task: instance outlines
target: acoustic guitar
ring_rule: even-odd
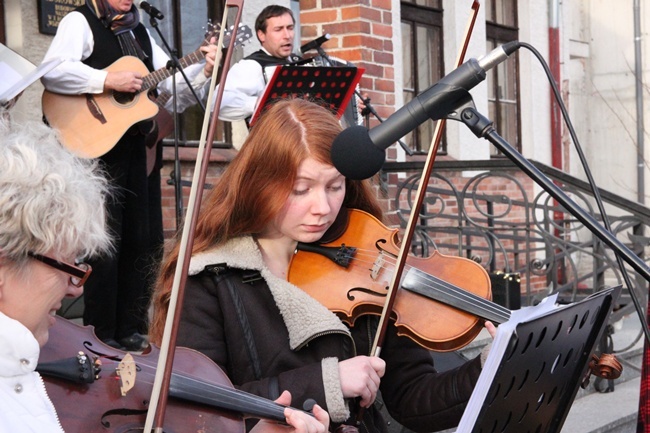
[[[110,151],[131,126],[141,121],[150,119],[158,113],[160,107],[148,96],[160,82],[171,76],[171,69],[163,68],[150,72],[141,60],[132,56],[123,56],[105,69],[110,72],[125,71],[135,71],[143,74],[143,86],[139,92],[131,93],[111,90],[98,94],[64,95],[45,90],[42,97],[43,114],[50,126],[58,130],[63,146],[80,157],[96,158]],[[185,68],[204,59],[206,55],[199,49],[179,59],[180,67]],[[241,24],[235,35],[237,45],[252,37],[252,30],[247,26]],[[202,45],[207,43],[220,33],[220,29],[215,28],[208,31]],[[232,27],[224,35],[224,45],[229,44],[233,31]]]

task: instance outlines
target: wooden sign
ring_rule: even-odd
[[[68,13],[86,2],[83,0],[38,0],[39,33],[45,34],[54,35],[62,18]]]

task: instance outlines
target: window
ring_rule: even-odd
[[[520,150],[521,146],[520,138],[518,60],[517,52],[513,56],[487,73],[489,117],[495,124],[496,131],[514,147]],[[517,5],[516,0],[486,0],[485,6],[486,16],[486,22],[487,52],[505,43],[518,39],[517,14]],[[492,157],[501,155],[495,148],[491,147]]]
[[[404,71],[403,92],[405,104],[439,80],[443,76],[442,11],[441,0],[413,0],[401,2],[402,52],[402,58]],[[430,146],[435,128],[435,121],[426,121],[403,139],[416,153],[427,153]],[[443,139],[439,150],[445,152],[446,146]]]
[[[225,0],[219,0],[215,2],[206,2],[202,0],[183,0],[181,5],[181,0],[162,0],[158,2],[159,8],[165,17],[158,26],[164,38],[171,47],[177,49],[179,58],[194,51],[199,47],[203,40],[208,26],[208,17],[212,17],[212,23],[220,24],[225,6]],[[180,124],[179,131],[181,143],[198,142],[202,131],[204,112],[197,103],[180,115]],[[231,147],[230,123],[219,122],[215,134],[214,141],[216,147]],[[156,30],[151,26],[149,18],[145,15],[143,22],[159,45],[167,52],[166,48]],[[232,22],[235,18],[229,16],[228,23]]]

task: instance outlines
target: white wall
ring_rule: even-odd
[[[453,0],[444,0],[443,5],[444,12],[443,19],[443,31],[445,72],[449,73],[457,67],[458,55],[464,41],[470,16],[473,12],[470,2],[460,2]],[[459,160],[473,160],[488,159],[490,154],[490,144],[485,140],[477,138],[463,123],[449,120],[446,124],[447,136],[447,149],[450,156]],[[479,13],[469,40],[465,61],[471,58],[478,58],[486,53],[485,32],[485,8],[479,8]],[[477,110],[483,115],[488,116],[487,93],[487,87],[485,82],[480,84],[470,92]]]
[[[636,200],[637,182],[636,170],[637,164],[634,58],[633,0],[618,1],[615,7],[612,2],[601,0],[585,0],[583,10],[589,17],[585,33],[589,38],[589,60],[585,66],[584,85],[586,105],[576,105],[573,110],[585,110],[588,116],[584,119],[588,128],[583,139],[583,146],[588,149],[587,154],[597,185],[628,198]],[[648,57],[650,53],[647,36],[648,12],[647,8],[643,10],[642,27],[643,37],[644,77],[646,85],[645,99],[648,99]],[[644,117],[648,118],[648,108],[650,101],[646,100]]]

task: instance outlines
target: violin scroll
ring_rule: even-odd
[[[593,353],[592,358],[588,365],[588,370],[581,386],[584,390],[588,385],[591,374],[604,379],[613,380],[619,378],[623,369],[622,364],[616,359],[615,355],[604,353],[599,357]]]
[[[602,353],[600,358],[594,354],[591,361],[589,363],[589,371],[596,376],[607,379],[616,379],[620,377],[623,368],[621,363],[616,358],[613,354]]]

